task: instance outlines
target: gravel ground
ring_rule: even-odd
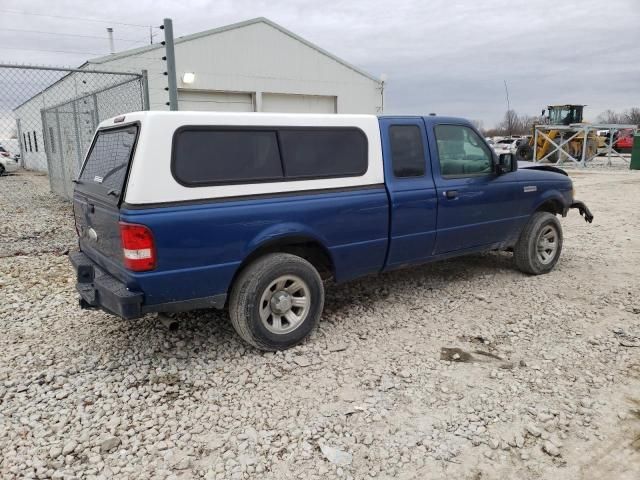
[[[0,441],[0,478],[261,478],[268,479],[383,478],[417,479],[590,478],[638,479],[640,459],[640,172],[573,170],[578,194],[592,209],[597,219],[589,226],[574,212],[563,221],[566,246],[556,271],[541,277],[528,277],[512,269],[510,253],[477,255],[328,287],[325,313],[318,331],[302,345],[284,353],[263,353],[247,347],[234,333],[225,314],[207,311],[174,316],[181,324],[175,332],[156,316],[128,322],[97,312],[79,311],[67,252],[76,245],[70,206],[48,193],[47,177],[26,173],[0,178],[0,201],[4,212],[0,226]]]

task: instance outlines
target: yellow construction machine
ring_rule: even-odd
[[[564,141],[575,135],[571,140],[562,145],[562,150],[576,159],[581,159],[583,147],[585,142],[584,133],[580,128],[579,124],[583,124],[583,110],[586,105],[551,105],[542,111],[542,117],[539,123],[544,126],[538,130],[537,143],[534,147],[536,141],[535,128],[528,142],[522,142],[516,150],[516,155],[519,160],[534,160],[538,161],[544,158],[551,163],[557,163],[560,157],[560,153],[550,140],[559,145]],[[593,132],[588,132],[586,142],[587,146],[585,158],[590,158],[596,154],[599,147],[604,146],[605,137],[599,137]],[[548,156],[549,152],[553,152]]]

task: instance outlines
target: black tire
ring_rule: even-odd
[[[521,233],[520,237],[514,248],[514,258],[516,266],[523,272],[534,275],[544,274],[550,272],[554,267],[558,261],[562,250],[563,238],[561,225],[556,216],[548,212],[535,212]],[[555,237],[554,242],[544,242],[541,237],[551,230],[555,232]],[[539,246],[544,244],[550,245],[554,244],[554,248],[550,247],[539,253]],[[554,253],[550,253],[552,248]]]
[[[270,351],[287,349],[299,343],[311,333],[318,323],[322,313],[324,304],[324,287],[319,273],[307,260],[294,255],[283,253],[276,253],[263,256],[247,266],[240,274],[233,286],[229,302],[229,311],[232,324],[237,333],[248,343],[260,349]],[[289,299],[297,298],[302,299],[308,294],[308,307],[293,306],[289,309],[301,319],[299,324],[291,323],[286,317],[290,312],[277,316],[271,309],[273,304],[270,297],[278,293],[288,296],[287,289],[297,285],[296,281],[285,282],[282,288],[274,290],[268,287],[286,277],[299,279],[304,284],[302,289],[303,295],[299,295],[295,292],[291,293]],[[276,328],[276,317],[278,317],[277,326],[282,326],[282,334],[271,331]],[[267,310],[272,313],[263,322],[261,314]],[[287,323],[293,330],[287,332]],[[269,300],[264,302],[265,294]]]
[[[554,164],[558,163],[559,159],[559,152],[556,150],[547,157],[546,160],[549,163]]]
[[[533,149],[528,143],[524,143],[519,146],[516,150],[516,158],[519,160],[527,161],[531,161],[533,158]]]
[[[1,176],[5,173],[5,169],[3,165],[1,163],[0,166],[0,176]]]

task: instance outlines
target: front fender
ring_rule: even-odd
[[[571,203],[571,199],[566,197],[560,190],[552,189],[543,192],[539,195],[534,204],[532,213],[538,210],[545,204],[552,202],[558,207],[559,213],[564,213],[569,207]],[[570,191],[569,194],[570,197]]]

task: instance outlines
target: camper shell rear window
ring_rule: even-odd
[[[172,150],[172,173],[177,182],[188,187],[208,186],[228,184],[274,182],[340,177],[360,176],[365,174],[368,168],[368,140],[363,131],[354,127],[231,127],[187,126],[178,129],[174,135]]]
[[[139,129],[139,125],[127,125],[129,126],[101,130],[97,132],[78,179],[78,187],[84,191],[99,196],[112,198],[116,201],[120,199],[124,188],[128,169],[134,151]]]

